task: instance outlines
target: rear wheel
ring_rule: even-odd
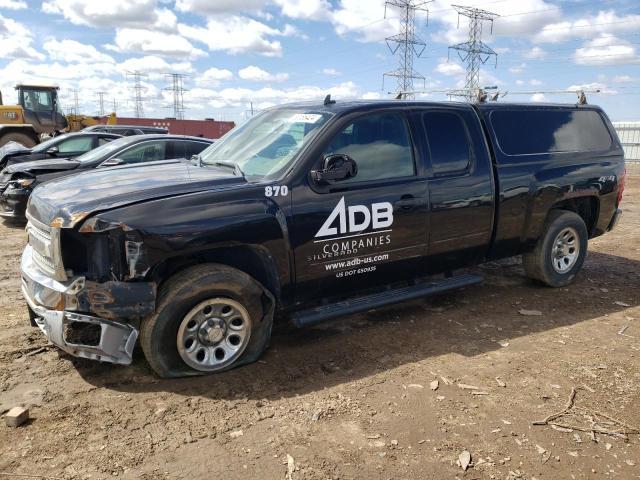
[[[31,148],[35,146],[37,142],[30,136],[26,134],[18,132],[11,132],[0,136],[0,147],[11,141],[19,143],[28,148]]]
[[[257,360],[268,345],[272,326],[272,309],[263,305],[264,291],[261,285],[247,274],[227,266],[215,264],[206,264],[189,268],[175,275],[160,288],[156,312],[142,323],[140,335],[142,348],[151,367],[160,377],[173,377],[208,374],[222,371]]]
[[[588,243],[588,234],[586,226],[582,218],[574,212],[559,210],[555,210],[550,213],[545,225],[542,235],[538,241],[534,250],[523,255],[523,264],[526,272],[529,277],[553,287],[560,287],[565,286],[572,282],[582,267],[586,255]]]

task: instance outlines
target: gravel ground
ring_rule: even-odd
[[[49,347],[39,330],[30,327],[19,287],[18,262],[25,238],[24,230],[0,225],[0,411],[22,403],[30,407],[32,419],[17,430],[0,425],[0,478],[101,479],[105,478],[158,479],[357,479],[448,478],[489,479],[640,478],[640,438],[633,428],[640,428],[640,169],[630,169],[623,207],[626,213],[616,231],[591,241],[584,269],[571,287],[557,290],[534,285],[526,279],[519,259],[485,265],[479,269],[486,277],[484,284],[451,293],[352,316],[321,327],[299,330],[279,329],[261,362],[216,376],[164,381],[154,377],[140,353],[129,368],[74,359]],[[569,406],[566,413],[545,425],[533,424]],[[469,452],[471,462],[466,471],[457,463],[462,452]]]

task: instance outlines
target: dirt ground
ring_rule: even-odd
[[[556,290],[534,285],[525,278],[519,259],[482,266],[485,284],[452,293],[352,316],[322,327],[279,331],[261,362],[216,376],[166,381],[155,378],[140,353],[129,368],[75,359],[48,347],[39,330],[30,327],[19,287],[18,263],[25,236],[24,231],[0,225],[0,412],[20,403],[30,406],[32,421],[15,430],[0,424],[0,478],[126,479],[405,479],[412,478],[454,479],[545,479],[640,478],[640,439],[637,433],[624,434],[640,426],[640,168],[629,170],[621,223],[615,231],[590,242],[585,268],[572,287]],[[533,424],[567,407],[573,388],[577,395],[567,414],[552,420],[553,426]],[[472,460],[466,472],[458,464],[459,454],[468,451]]]

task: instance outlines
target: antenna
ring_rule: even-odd
[[[397,77],[397,92],[402,95],[413,98],[411,93],[414,89],[413,84],[414,79],[421,80],[424,86],[425,77],[413,69],[413,65],[414,55],[420,58],[426,47],[426,43],[419,37],[415,34],[415,21],[416,11],[420,10],[428,13],[428,9],[424,6],[434,0],[419,1],[415,0],[387,0],[385,3],[385,19],[387,6],[396,7],[401,10],[400,25],[400,33],[386,38],[386,42],[392,54],[398,56],[399,64],[397,69],[383,74],[383,90],[385,77]]]
[[[466,79],[464,89],[450,93],[454,96],[461,96],[465,97],[470,101],[481,97],[483,94],[479,92],[480,88],[480,65],[486,63],[491,56],[495,56],[497,68],[497,53],[482,41],[482,33],[483,21],[489,21],[491,25],[491,32],[492,34],[493,22],[499,15],[482,9],[457,5],[451,5],[458,13],[458,27],[461,15],[469,18],[469,37],[467,42],[462,43],[450,46],[449,50],[456,50],[462,62],[466,64]]]
[[[177,73],[168,73],[164,75],[171,80],[171,85],[163,90],[173,92],[173,106],[168,108],[173,108],[173,117],[179,120],[183,120],[185,111],[184,102],[184,92],[187,91],[183,88],[184,80],[188,75]]]
[[[127,75],[133,77],[134,83],[133,87],[134,99],[134,110],[136,118],[140,118],[144,117],[144,111],[142,95],[145,89],[142,85],[141,81],[142,77],[146,77],[147,75],[137,70],[132,72],[126,71]]]

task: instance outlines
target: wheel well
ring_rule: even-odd
[[[578,214],[582,218],[585,223],[590,238],[593,234],[598,216],[599,208],[599,199],[596,197],[590,196],[588,197],[582,197],[564,200],[553,205],[551,210],[567,210]]]
[[[195,265],[206,263],[216,263],[235,268],[249,275],[264,286],[276,299],[280,298],[280,284],[275,263],[267,251],[258,247],[239,246],[235,247],[224,247],[203,252],[198,252],[188,256],[174,257],[168,259],[157,266],[150,272],[150,276],[159,286],[178,272]]]

